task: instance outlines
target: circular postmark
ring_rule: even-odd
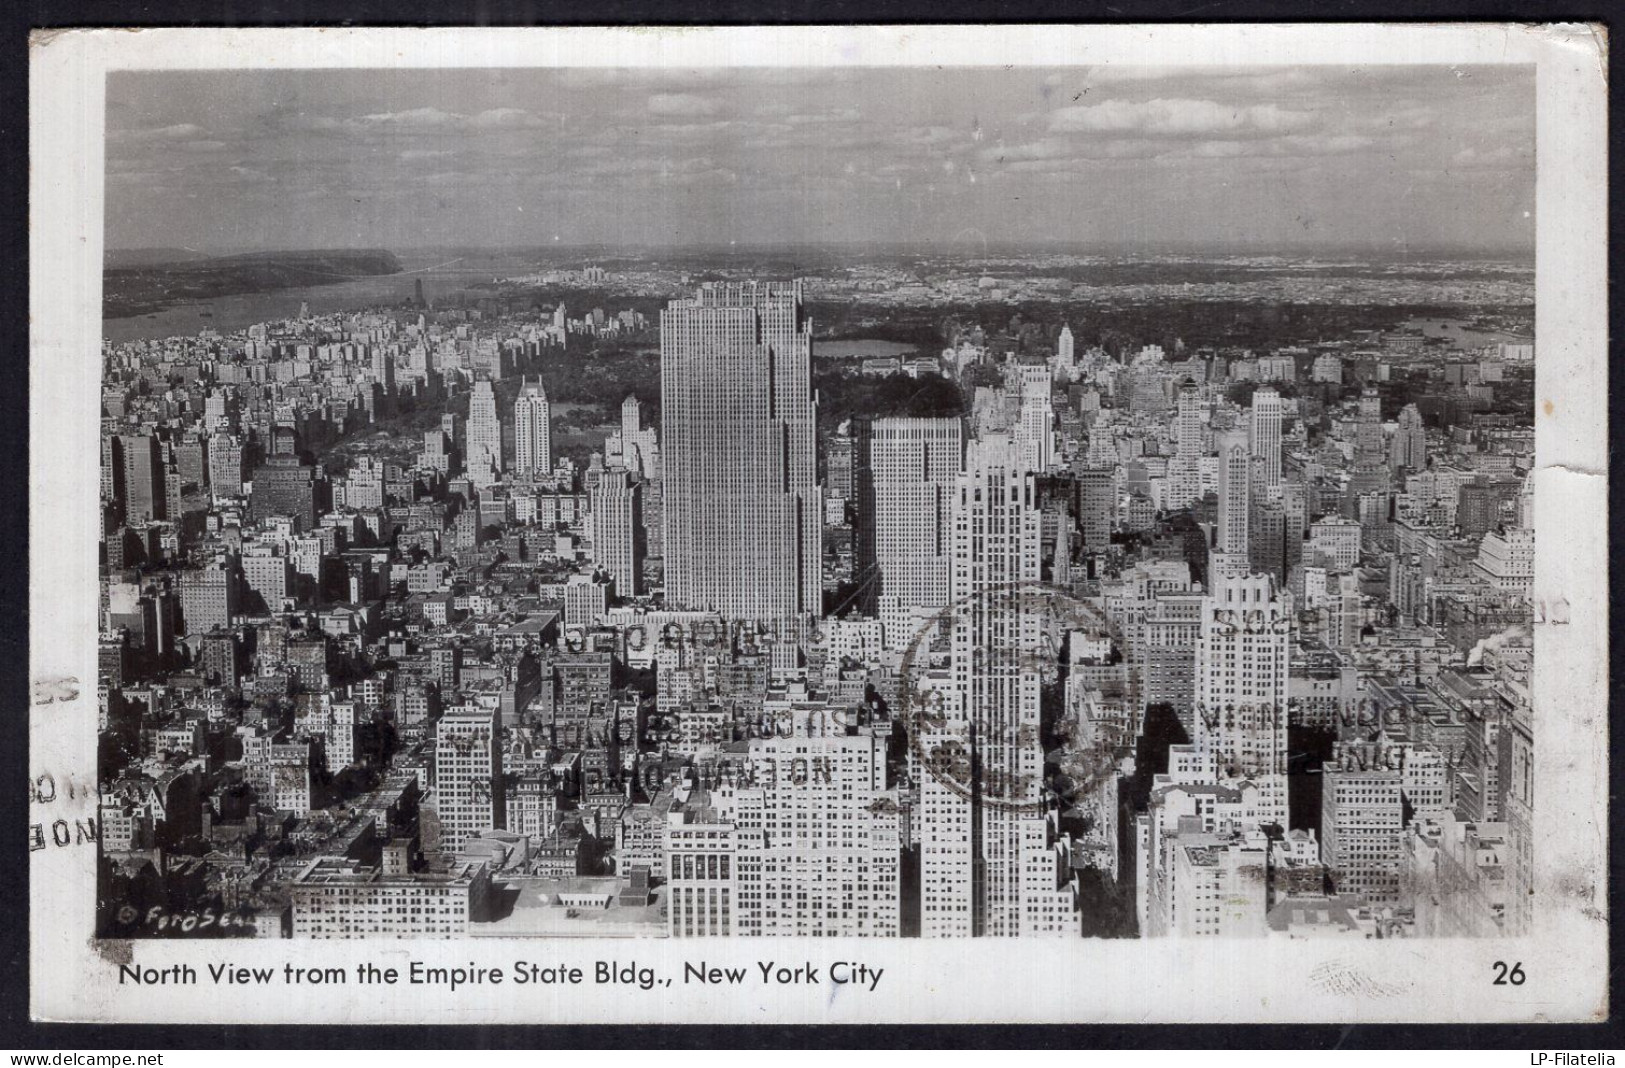
[[[1022,685],[1043,685],[1058,678],[1064,634],[1082,630],[1116,643],[1119,633],[1101,609],[1061,587],[1037,579],[993,585],[954,600],[934,613],[912,636],[899,665],[899,696],[907,743],[919,768],[952,794],[987,808],[1027,815],[1044,815],[1056,799],[1065,804],[1091,791],[1116,768],[1116,755],[1098,740],[1082,744],[1078,733],[1067,733],[1064,715],[1051,724],[1051,739],[1061,742],[1057,773],[1047,786],[1044,773],[1044,733],[1036,695],[1022,694]],[[944,685],[924,685],[924,674],[938,636],[949,638],[952,678]],[[1013,770],[1033,763],[1029,752],[1023,760],[1020,750],[1039,749],[1038,773]],[[965,688],[995,691],[992,706],[960,690]],[[1136,667],[1129,666],[1127,700],[1137,699]],[[975,686],[977,675],[991,685]],[[1031,701],[1032,708],[1009,707]]]

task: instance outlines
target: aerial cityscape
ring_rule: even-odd
[[[1521,936],[1531,925],[1534,332],[1532,74],[1525,70],[824,72],[816,90],[788,73],[434,72],[420,83],[335,72],[129,74],[110,100],[102,397],[98,935],[116,938],[727,937],[731,936],[1428,938]],[[1161,201],[1175,171],[1201,204]],[[630,138],[623,156],[595,151],[605,128]]]

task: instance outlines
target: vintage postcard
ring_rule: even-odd
[[[41,1021],[298,1023],[1579,1022],[1607,1016],[1606,38],[1591,26],[1401,25],[64,31],[32,45],[31,667],[29,836],[33,1014]]]

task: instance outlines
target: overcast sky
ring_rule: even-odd
[[[608,243],[641,246],[850,242],[967,245],[1066,240],[1106,248],[1148,243],[1201,250],[1235,242],[1294,249],[1362,244],[1532,250],[1534,227],[1534,68],[1430,67],[1339,68],[816,69],[119,73],[109,77],[107,98],[107,247],[186,247],[207,250],[258,248],[481,246]]]

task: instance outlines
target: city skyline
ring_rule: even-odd
[[[1305,250],[1360,246],[1396,252],[1443,247],[1484,252],[1529,250],[1534,237],[1533,74],[1531,67],[1312,67],[981,69],[801,68],[677,71],[614,69],[118,73],[110,78],[107,119],[107,245],[109,249],[482,246],[748,247],[846,244],[979,250],[1016,244]]]
[[[1524,264],[1423,257],[1437,243],[1529,244],[1533,86],[1526,69],[1425,67],[421,71],[115,75],[110,95],[108,244],[373,245],[369,252],[276,254],[197,264],[128,256],[104,280],[101,684],[104,688],[102,932],[143,935],[156,879],[172,897],[242,915],[265,937],[469,936],[1268,937],[1521,934],[1530,918],[1508,900],[1532,879],[1532,795],[1518,791],[1532,658],[1535,292]],[[1178,239],[1188,253],[1119,264],[1041,249],[1158,248]],[[1221,238],[1258,251],[1251,261],[1200,258],[1188,249]],[[676,251],[639,257],[570,253],[592,241]],[[1359,240],[1389,251],[1352,262],[1314,251]],[[751,254],[759,246],[858,250],[858,256]],[[411,265],[381,245],[449,248]],[[490,242],[526,251],[508,257],[449,251]],[[956,255],[875,255],[899,241]]]
[[[1595,1022],[1608,1012],[1607,670],[1606,523],[1608,25],[1589,23],[839,23],[42,30],[28,40],[30,585],[28,1007],[35,1019],[130,1024],[769,1024],[1224,1024]]]
[[[1469,304],[1520,341],[1428,334],[1382,306],[1269,322],[1267,343],[1232,341],[1233,311],[1207,316],[1190,342],[1129,343],[1041,277],[1013,282],[1043,297],[1023,319],[995,278],[894,283],[898,319],[927,307],[944,333],[902,356],[834,358],[814,391],[804,278],[688,282],[683,269],[586,267],[507,278],[475,298],[388,303],[106,347],[102,449],[105,601],[97,681],[106,687],[100,931],[155,938],[154,881],[269,938],[618,935],[655,938],[838,935],[870,937],[1495,937],[1529,930],[1533,800],[1528,788],[1534,348],[1527,305]],[[571,305],[585,284],[601,286],[610,307]],[[657,316],[614,305],[658,298]],[[658,409],[637,398],[657,379]]]

